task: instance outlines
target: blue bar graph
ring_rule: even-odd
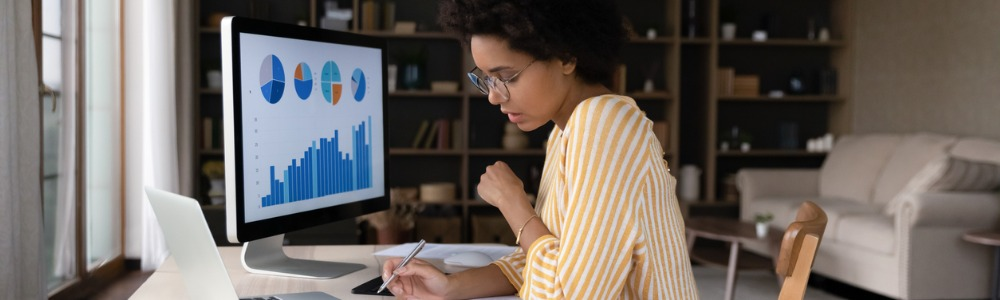
[[[339,130],[334,130],[333,138],[322,138],[311,142],[311,146],[301,153],[301,157],[293,159],[281,169],[276,166],[269,166],[270,186],[270,194],[261,198],[261,207],[271,206],[321,197],[341,193],[370,188],[372,187],[371,134],[371,116],[367,120],[353,126],[351,135],[353,156],[350,152],[342,152],[339,146]]]

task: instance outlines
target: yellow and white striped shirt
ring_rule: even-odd
[[[663,159],[663,150],[651,129],[652,123],[631,98],[615,95],[604,95],[584,100],[576,107],[564,128],[556,127],[550,135],[536,209],[542,221],[552,233],[535,240],[525,253],[519,248],[513,253],[495,262],[524,299],[697,299],[698,295],[685,243],[684,224],[674,192],[676,182]]]

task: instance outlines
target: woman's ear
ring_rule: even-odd
[[[566,58],[561,60],[562,73],[565,75],[569,75],[573,73],[575,71],[576,63],[577,61],[575,57],[569,57],[571,58]]]

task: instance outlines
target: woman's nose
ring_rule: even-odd
[[[493,105],[498,105],[502,103],[507,101],[507,100],[503,98],[503,96],[499,94],[501,93],[491,91],[487,96],[489,102]]]

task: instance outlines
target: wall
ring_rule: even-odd
[[[854,109],[854,132],[902,132],[921,131],[1000,138],[1000,35],[1000,1],[988,0],[947,1],[943,0],[865,0],[854,2],[856,6]]]

